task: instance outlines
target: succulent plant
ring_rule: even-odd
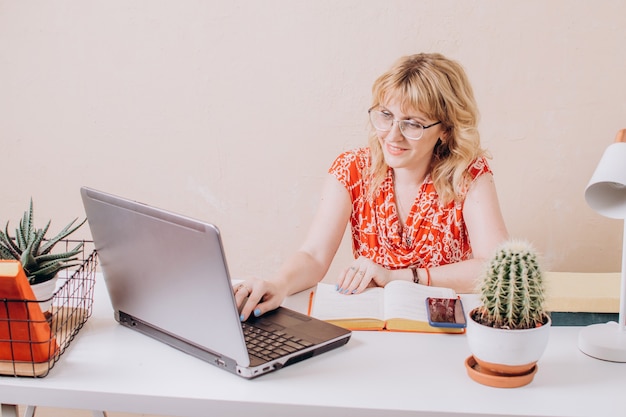
[[[55,245],[67,237],[83,225],[87,219],[74,226],[77,220],[75,219],[64,227],[57,235],[47,240],[45,236],[50,226],[50,220],[42,230],[34,227],[33,204],[31,197],[29,210],[25,211],[16,231],[15,237],[11,237],[9,233],[9,222],[7,221],[4,232],[0,231],[0,259],[15,259],[20,261],[30,283],[36,284],[48,281],[54,278],[59,271],[75,266],[80,265],[79,255],[82,251],[83,243],[80,243],[70,251],[59,253],[51,253]]]
[[[543,277],[536,253],[532,245],[524,240],[510,240],[503,243],[496,251],[483,274],[480,284],[480,298],[483,305],[474,316],[474,320],[482,324],[498,328],[515,329],[524,329],[533,328],[545,323],[546,319],[544,304],[545,299]]]

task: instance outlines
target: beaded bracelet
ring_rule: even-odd
[[[413,282],[417,284],[419,284],[419,278],[417,270],[417,268],[411,268],[411,269],[413,276]]]
[[[411,269],[413,276],[413,282],[419,285],[420,281],[418,274],[418,269],[416,268],[411,268]],[[429,286],[431,285],[431,276],[430,271],[428,267],[423,267],[426,272],[427,276],[427,280],[426,285]]]

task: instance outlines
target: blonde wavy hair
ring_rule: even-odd
[[[383,105],[392,97],[399,98],[403,113],[414,108],[433,120],[441,121],[442,127],[447,134],[445,140],[439,140],[434,148],[430,172],[435,188],[444,204],[461,199],[469,184],[467,168],[477,157],[486,156],[486,151],[481,148],[478,127],[479,113],[471,86],[464,70],[460,64],[437,53],[422,53],[400,58],[391,68],[377,79],[372,88],[372,107]],[[384,160],[382,149],[375,129],[370,124],[369,145],[372,159],[371,172],[372,187],[370,189],[372,199],[387,174],[388,167]]]

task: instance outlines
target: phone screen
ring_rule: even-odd
[[[426,300],[426,305],[428,314],[429,324],[434,327],[455,327],[462,328],[466,326],[465,316],[461,300],[456,298],[436,298],[428,297]]]

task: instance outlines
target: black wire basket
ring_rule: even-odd
[[[20,377],[45,377],[54,366],[92,314],[94,289],[98,259],[92,241],[76,240],[63,240],[66,250],[82,242],[82,263],[75,269],[61,272],[53,295],[48,299],[38,301],[0,298],[0,375]]]

